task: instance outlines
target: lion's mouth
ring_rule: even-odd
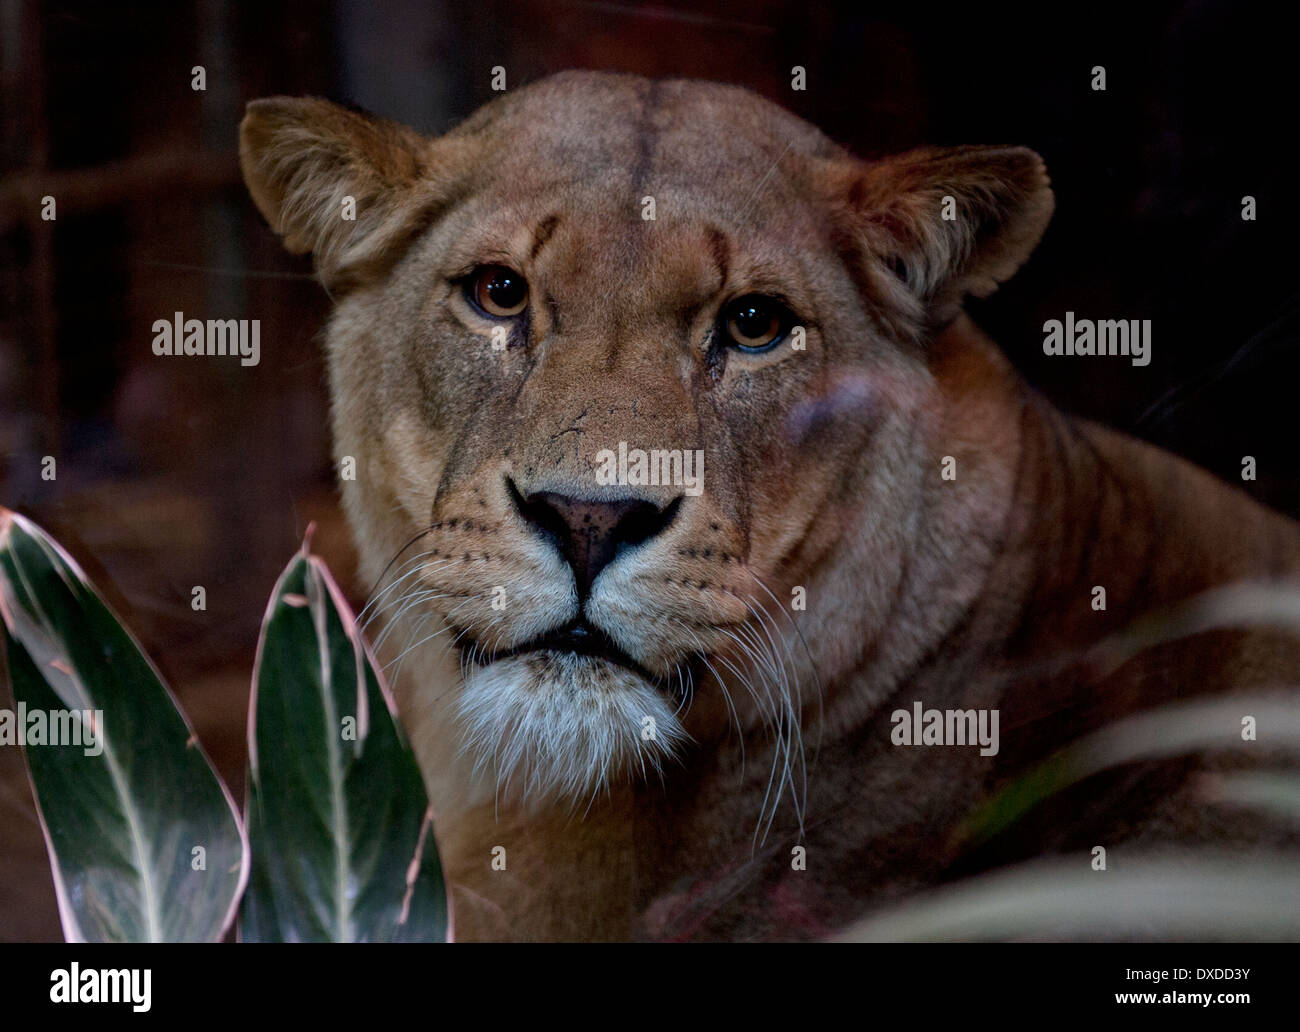
[[[460,637],[459,646],[463,655],[470,663],[482,667],[503,659],[531,654],[552,653],[562,655],[583,656],[601,660],[631,671],[652,685],[660,685],[663,679],[652,674],[629,655],[605,632],[580,617],[566,625],[552,630],[518,645],[505,649],[486,649],[467,636]]]

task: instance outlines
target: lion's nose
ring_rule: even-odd
[[[580,601],[586,599],[598,574],[625,550],[640,544],[660,533],[672,522],[681,501],[681,495],[662,508],[645,499],[625,499],[614,501],[597,501],[544,491],[522,496],[512,482],[510,487],[517,509],[525,520],[550,538],[574,571]]]

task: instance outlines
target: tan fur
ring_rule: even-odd
[[[341,485],[366,576],[376,582],[389,566],[429,593],[394,619],[386,654],[453,626],[402,657],[396,691],[430,787],[460,938],[818,937],[842,926],[872,905],[978,862],[953,851],[952,828],[1010,774],[1108,719],[1182,695],[1280,685],[1298,666],[1295,645],[1273,634],[1215,633],[1152,651],[1100,678],[1076,657],[1141,614],[1227,580],[1295,575],[1300,556],[1297,527],[1172,456],[1058,412],[1030,390],[958,308],[965,294],[988,294],[1024,261],[1045,229],[1053,204],[1041,160],[1020,147],[928,149],[873,164],[857,161],[794,116],[734,86],[569,72],[500,98],[436,141],[316,100],[270,99],[249,106],[240,151],[252,198],[292,250],[311,250],[338,303],[328,330],[335,455],[357,458],[357,479]],[[596,453],[619,443],[706,452],[705,488],[663,533],[610,565],[592,587],[592,616],[653,676],[694,664],[694,696],[680,719],[691,743],[642,775],[631,738],[594,798],[533,797],[465,752],[460,658],[448,643],[463,631],[491,651],[543,632],[567,607],[567,567],[515,511],[506,487],[592,496]],[[1065,814],[1046,808],[994,858],[1140,839],[1159,827],[1194,841],[1252,832],[1198,816],[1178,778],[1098,784]],[[720,354],[707,343],[720,304],[747,291],[780,292],[807,324],[807,350]],[[999,707],[1003,718],[1001,754],[892,747],[889,712],[917,699],[932,707]],[[470,309],[452,280],[490,262],[518,269],[531,285],[527,339],[493,352],[490,324]],[[546,694],[558,727],[591,727],[592,715],[564,709],[565,686],[530,672],[513,690]],[[726,631],[773,639],[784,677],[765,679]],[[751,699],[727,662],[770,692]],[[586,699],[623,689],[595,674]],[[639,495],[663,504],[679,491],[645,486]],[[1092,586],[1107,586],[1108,610],[1091,610]],[[339,220],[344,195],[358,199],[357,221]],[[790,869],[794,844],[807,847],[808,871]],[[943,197],[957,200],[957,222],[939,218]],[[512,601],[503,614],[489,605],[497,585]],[[807,590],[807,611],[789,609],[795,586]],[[956,459],[957,480],[940,479],[942,457]],[[730,683],[730,704],[699,653]],[[492,869],[492,847],[506,847],[506,870]],[[641,219],[644,197],[655,197],[656,220]]]

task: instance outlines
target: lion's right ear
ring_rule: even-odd
[[[240,161],[244,180],[257,207],[291,253],[312,253],[321,279],[329,286],[361,276],[392,254],[396,246],[428,219],[432,211],[446,203],[455,174],[458,145],[428,140],[408,128],[316,98],[271,97],[250,102],[240,128]]]
[[[924,147],[875,162],[829,161],[820,180],[830,192],[838,219],[866,264],[863,270],[879,295],[889,299],[891,308],[913,323],[941,324],[952,318],[966,296],[987,297],[1028,258],[1045,231],[1055,204],[1043,160],[1027,147]]]

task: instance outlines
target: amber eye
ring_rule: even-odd
[[[522,275],[505,266],[499,265],[481,266],[473,272],[466,281],[466,295],[475,307],[488,316],[498,318],[507,318],[520,314],[527,306],[529,293],[527,283]]]
[[[722,329],[731,344],[744,351],[759,352],[768,350],[782,339],[794,323],[794,316],[785,305],[773,298],[759,294],[749,294],[728,302],[721,314]]]

